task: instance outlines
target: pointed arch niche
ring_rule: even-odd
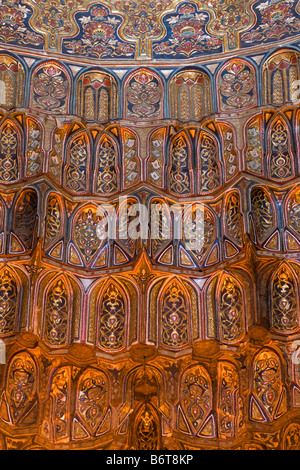
[[[82,116],[88,121],[108,122],[109,120],[116,119],[118,114],[118,89],[116,81],[113,76],[102,71],[93,70],[85,72],[81,75],[77,83],[76,90],[76,113],[78,116]]]
[[[192,69],[190,70],[179,71],[171,80],[169,84],[169,92],[170,114],[170,119],[177,119],[183,121],[197,121],[202,119],[203,117],[208,116],[212,113],[212,107],[211,84],[210,79],[207,74],[198,70]]]
[[[70,341],[70,332],[73,310],[73,298],[72,287],[65,276],[61,275],[54,279],[46,290],[44,296],[44,306],[43,311],[44,315],[43,322],[43,336],[46,342],[51,346],[60,347],[67,345]]]
[[[129,298],[121,284],[117,281],[111,278],[109,278],[100,292],[97,305],[97,344],[102,350],[113,352],[118,352],[126,348],[128,345],[130,314],[129,316],[130,309],[129,307],[130,303]]]
[[[271,277],[270,284],[270,317],[271,329],[277,333],[286,334],[296,333],[299,329],[299,283],[295,272],[290,264],[283,262],[276,270]]]
[[[162,288],[158,298],[157,306],[158,310],[157,314],[158,328],[158,342],[160,346],[172,350],[179,350],[183,348],[187,348],[191,343],[192,339],[191,330],[191,307],[189,297],[189,295],[184,285],[175,277],[169,280],[168,280]]]
[[[293,87],[294,82],[300,79],[299,59],[300,57],[298,52],[292,50],[284,49],[274,53],[274,54],[265,61],[262,72],[263,86],[263,103],[278,106],[288,102],[292,101]]]

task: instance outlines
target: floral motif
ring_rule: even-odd
[[[220,303],[219,307],[220,315],[220,339],[226,343],[234,342],[240,339],[243,333],[244,323],[244,315],[242,293],[236,282],[231,277],[227,276],[223,281],[220,293]]]
[[[49,344],[57,346],[65,344],[67,339],[68,319],[69,308],[68,307],[68,295],[66,287],[62,280],[58,280],[50,289],[48,293],[45,308],[45,318],[44,337]]]
[[[80,420],[90,435],[94,435],[96,433],[100,423],[104,416],[107,409],[108,395],[108,385],[105,376],[99,371],[95,369],[89,369],[81,375],[78,385],[76,404],[76,410]]]
[[[208,209],[198,204],[194,204],[190,209],[185,212],[184,217],[184,226],[183,241],[185,246],[193,256],[198,264],[202,265],[209,250],[212,246],[216,237],[216,223],[214,217]]]
[[[86,208],[80,212],[75,222],[74,235],[74,239],[75,243],[83,257],[86,265],[90,265],[96,254],[99,248],[102,244],[102,240],[98,239],[97,228],[97,224],[101,221],[101,217],[96,214],[95,208]]]
[[[159,438],[158,434],[159,432],[158,425],[153,415],[149,406],[145,405],[144,408],[144,413],[140,414],[140,418],[137,424],[136,434],[137,442],[137,450],[147,451],[152,450],[158,450],[158,444]]]
[[[106,290],[103,296],[100,309],[100,320],[99,343],[103,348],[110,350],[117,350],[121,349],[125,346],[124,342],[125,338],[125,326],[126,314],[125,303],[122,295],[118,289],[114,284],[110,284]]]
[[[250,411],[251,420],[268,421],[272,421],[279,403],[282,395],[281,363],[278,356],[272,350],[264,350],[257,355],[254,362],[253,369],[254,374],[253,381],[253,394],[255,398],[255,402],[253,402]]]
[[[283,449],[286,450],[300,450],[300,428],[299,424],[295,423],[290,423],[287,427],[284,434],[283,445]]]
[[[65,72],[55,63],[51,62],[40,67],[39,69],[35,71],[33,79],[33,85],[31,106],[37,110],[56,113],[66,113],[68,109],[69,80]]]
[[[7,44],[15,44],[23,46],[29,46],[38,49],[43,48],[44,40],[42,36],[34,32],[29,26],[29,20],[32,15],[32,9],[22,4],[22,1],[16,0],[4,0],[1,2],[0,13],[0,42]]]
[[[292,332],[298,329],[299,325],[297,302],[296,300],[297,296],[296,292],[298,290],[291,272],[285,265],[278,270],[273,280],[272,287],[272,327],[279,332],[288,333]]]
[[[185,416],[189,423],[193,434],[196,435],[199,430],[201,430],[212,408],[212,389],[210,377],[204,367],[200,366],[195,366],[184,373],[181,382],[181,403]]]
[[[144,69],[142,69],[135,73],[134,75],[129,81],[126,88],[126,93],[127,105],[126,114],[128,118],[139,119],[143,119],[156,118],[161,116],[162,104],[162,87],[159,80],[155,75]]]
[[[188,309],[183,291],[177,281],[173,281],[168,287],[164,295],[162,306],[162,336],[161,340],[164,346],[167,346],[173,348],[179,348],[187,345],[189,340],[188,335]]]
[[[8,374],[6,387],[9,406],[13,423],[20,424],[22,419],[29,413],[36,401],[36,390],[37,386],[36,381],[36,370],[35,365],[29,354],[23,352],[15,356],[14,357],[10,365]],[[34,416],[31,416],[30,421],[27,419],[26,426],[34,423]]]
[[[244,109],[255,106],[257,100],[255,92],[255,77],[254,72],[248,63],[239,59],[233,59],[225,66],[221,72],[219,79],[219,106],[221,111]]]
[[[205,53],[218,52],[222,52],[222,40],[219,38],[212,37],[207,34],[205,27],[209,21],[210,17],[206,12],[199,11],[193,3],[183,3],[177,10],[178,15],[170,14],[166,15],[164,19],[164,24],[167,31],[167,41],[161,41],[153,44],[153,57],[164,55],[165,56],[171,55],[177,57],[187,57],[201,55]]]
[[[233,49],[238,47],[239,41],[239,32],[246,29],[251,24],[252,20],[251,16],[247,11],[253,0],[244,1],[246,0],[203,0],[203,4],[206,5],[214,10],[214,18],[208,29],[213,33],[217,35],[222,34],[222,36],[226,35],[224,39],[224,47],[227,49]]]
[[[255,8],[258,19],[256,28],[253,28],[250,32],[244,33],[241,37],[242,46],[245,47],[253,45],[254,43],[271,42],[280,40],[299,32],[300,20],[295,8],[298,3],[293,0],[268,0],[264,2],[257,2],[258,4]]]
[[[111,3],[113,3],[116,9],[126,14],[126,20],[122,32],[123,36],[129,40],[133,40],[138,43],[138,57],[150,57],[151,55],[149,44],[151,40],[155,39],[161,36],[163,32],[163,28],[159,20],[161,13],[167,9],[175,0],[154,0],[150,2],[146,0],[131,1],[125,0],[112,0]]]
[[[135,50],[133,46],[119,39],[117,31],[122,23],[122,19],[119,15],[113,16],[109,14],[109,10],[102,5],[98,4],[93,6],[87,13],[80,13],[79,21],[80,23],[80,32],[73,41],[63,40],[63,52],[100,58],[105,57],[133,57]]]
[[[45,36],[45,50],[53,50],[60,51],[62,37],[67,35],[70,37],[78,31],[73,16],[75,11],[86,9],[82,6],[85,0],[51,0],[51,2],[43,0],[27,0],[27,2],[31,3],[34,7],[35,12],[31,20],[33,27],[37,30],[42,32]]]

